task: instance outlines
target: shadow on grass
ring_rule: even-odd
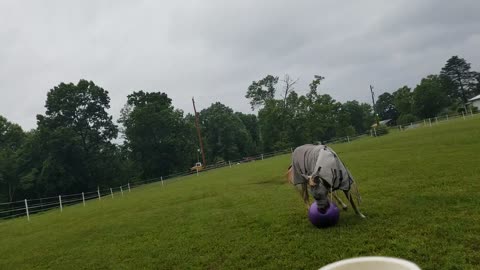
[[[206,192],[204,193],[198,194],[194,194],[186,197],[173,200],[165,204],[166,205],[176,205],[185,203],[189,203],[195,201],[212,198],[216,197],[219,195],[215,192]]]
[[[280,180],[276,175],[276,177],[268,178],[270,179],[265,179],[261,181],[256,181],[248,184],[251,185],[282,185],[286,183],[286,179],[285,181]]]

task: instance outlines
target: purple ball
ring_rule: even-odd
[[[318,210],[318,209],[316,201],[312,203],[309,209],[309,219],[312,224],[319,228],[322,228],[331,226],[335,225],[338,221],[340,212],[337,206],[332,202],[330,202],[329,207],[326,212],[322,214]]]

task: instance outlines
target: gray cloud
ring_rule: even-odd
[[[76,82],[82,78],[92,80],[110,92],[113,116],[117,116],[129,93],[135,90],[164,91],[172,98],[176,107],[191,113],[191,97],[195,96],[199,107],[204,108],[217,100],[237,110],[248,112],[249,106],[244,94],[249,84],[267,74],[281,75],[288,73],[301,79],[296,90],[303,93],[314,74],[321,74],[327,78],[321,90],[341,101],[354,99],[369,102],[369,84],[373,84],[378,94],[384,91],[392,91],[405,84],[413,87],[426,75],[438,72],[450,56],[459,55],[471,62],[474,69],[480,70],[480,20],[477,15],[480,5],[477,1],[293,1],[289,2],[269,1],[142,1],[11,1],[0,3],[0,100],[0,114],[28,129],[35,127],[35,114],[43,113],[47,90],[61,82]]]

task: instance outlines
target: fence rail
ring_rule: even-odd
[[[24,216],[30,221],[30,215],[52,210],[56,209],[61,213],[65,206],[81,204],[85,207],[88,201],[95,200],[100,200],[108,198],[114,198],[120,196],[124,196],[133,189],[148,184],[158,182],[163,186],[168,182],[172,182],[185,176],[192,175],[198,175],[204,172],[220,168],[231,167],[239,164],[261,160],[292,152],[293,148],[266,153],[246,158],[213,164],[208,166],[200,171],[186,172],[182,172],[160,177],[148,179],[140,181],[133,181],[121,186],[103,189],[97,188],[97,190],[71,194],[65,194],[49,197],[28,199],[16,201],[0,203],[0,220],[2,220]]]
[[[123,197],[133,189],[148,184],[158,182],[163,186],[168,182],[172,182],[181,177],[194,174],[198,175],[203,172],[225,167],[231,167],[239,164],[263,160],[269,158],[293,152],[293,147],[283,150],[265,153],[241,159],[223,162],[210,165],[201,171],[183,172],[173,174],[139,181],[133,181],[121,186],[103,189],[97,188],[97,190],[73,194],[66,194],[43,198],[27,199],[16,201],[0,203],[0,220],[15,218],[25,216],[30,222],[30,215],[52,210],[56,209],[61,212],[65,206],[81,204],[86,207],[88,201],[95,200],[100,200],[108,198]],[[445,115],[413,122],[408,125],[399,125],[388,128],[395,129],[402,131],[420,127],[430,127],[436,124],[454,119],[472,117],[480,113],[471,111],[467,114]],[[323,144],[347,143],[370,135],[362,134],[354,137],[347,136],[321,142]],[[376,132],[372,132],[370,136],[376,136]]]
[[[407,124],[390,127],[390,129],[397,129],[401,131],[421,127],[427,127],[425,126],[431,127],[434,125],[439,123],[448,121],[461,118],[465,120],[471,117],[474,117],[480,114],[480,112],[473,112],[471,109],[468,113],[463,112],[460,114],[453,114],[451,115],[447,114],[425,119],[420,120]]]

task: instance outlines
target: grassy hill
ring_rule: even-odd
[[[379,138],[367,138],[353,142],[333,146],[346,163],[359,183],[363,201],[361,208],[368,219],[363,220],[355,216],[351,209],[341,213],[340,223],[332,228],[320,230],[312,226],[308,221],[305,208],[295,189],[284,182],[284,173],[291,157],[287,155],[185,177],[164,186],[152,184],[135,189],[124,197],[105,198],[101,201],[88,201],[86,207],[79,205],[66,207],[62,213],[57,210],[31,216],[31,223],[22,218],[0,222],[0,269],[190,269],[247,269],[252,268],[275,269],[316,269],[330,262],[355,256],[378,255],[401,257],[415,262],[425,269],[473,269],[480,265],[480,168],[479,164],[480,144],[480,117],[470,117],[427,127],[398,132]]]

